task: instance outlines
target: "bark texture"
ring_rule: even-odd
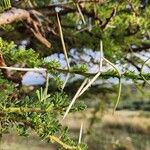
[[[38,13],[35,12],[37,11],[32,10],[28,11],[23,9],[15,8],[11,8],[10,10],[6,11],[1,14],[0,15],[0,25],[3,25],[10,24],[17,21],[23,21],[26,25],[27,28],[31,31],[35,38],[47,47],[49,48],[51,47],[51,43],[47,40],[41,31],[42,31],[42,25],[38,18]]]

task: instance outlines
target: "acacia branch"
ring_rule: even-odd
[[[146,80],[150,80],[150,73],[143,73],[142,76],[139,74],[137,74],[133,72],[129,71],[125,72],[120,75],[118,75],[118,72],[114,70],[111,71],[103,72],[102,72],[100,76],[100,78],[107,79],[112,78],[110,77],[115,78],[125,78],[137,80],[143,80],[143,78],[144,76]],[[71,69],[66,69],[51,67],[46,66],[44,67],[48,69],[47,70],[51,71],[51,70],[55,71],[54,70],[60,73],[62,73],[67,74],[65,73],[75,74],[82,75],[82,76],[90,78],[91,77],[95,76],[98,73],[93,73],[78,71]],[[6,67],[3,68],[2,66],[0,69],[5,70],[6,70]],[[22,67],[20,70],[18,69],[20,71],[22,71]],[[8,79],[10,78],[5,77]]]
[[[39,41],[44,45],[49,48],[51,47],[51,43],[46,39],[41,31],[41,25],[40,21],[36,17],[38,13],[34,13],[36,12],[33,10],[28,11],[23,9],[15,8],[11,8],[10,10],[6,11],[1,14],[0,15],[0,26],[3,25],[11,24],[12,23],[18,21],[24,21],[26,24],[28,28],[33,34],[38,41]]]
[[[55,136],[51,135],[49,137],[51,140],[56,142],[62,146],[62,147],[66,149],[73,150],[74,150],[79,148],[75,146],[71,146],[61,141],[60,138],[59,138]]]
[[[11,107],[3,109],[3,112],[6,113],[34,113],[32,112],[41,113],[46,113],[52,111],[50,110],[46,110],[39,108],[26,108],[14,107]]]
[[[76,74],[81,75],[85,77],[89,77],[89,78],[93,77],[98,73],[93,73],[78,71],[72,69],[68,70],[69,69],[56,68],[52,67],[48,69],[52,70],[50,69],[57,71],[61,73],[65,73]],[[140,74],[137,74],[133,72],[128,71],[126,72],[125,72],[121,74],[121,78],[133,79],[138,80],[143,80],[143,79]],[[113,70],[113,71],[102,72],[100,76],[99,77],[99,78],[108,79],[112,77],[113,78],[120,78],[120,75],[119,77],[118,72]],[[150,73],[143,73],[142,75],[148,80],[150,80]]]

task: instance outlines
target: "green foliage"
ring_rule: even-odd
[[[5,41],[0,38],[0,48],[2,52],[2,53],[6,58],[10,62],[18,64],[24,64],[28,67],[37,67],[41,65],[41,60],[39,59],[39,55],[32,49],[27,49],[29,50],[17,48],[17,44],[16,46],[13,42],[9,43]]]
[[[79,72],[77,71],[82,72],[87,72],[88,70],[88,66],[85,64],[79,64],[75,66],[74,65],[72,69],[74,70],[72,71]]]
[[[0,3],[0,12],[1,12],[10,8],[11,8],[11,0],[1,0]]]
[[[2,25],[1,27],[0,25],[0,29],[1,29],[8,32],[13,31],[15,28],[11,25]]]
[[[4,107],[2,106],[7,106],[8,105],[7,100],[9,97],[9,95],[13,93],[15,87],[14,86],[11,82],[9,82],[6,80],[2,78],[0,80],[0,108]]]
[[[64,130],[60,123],[59,123],[57,115],[61,115],[69,105],[69,99],[67,95],[63,93],[53,93],[53,95],[43,95],[44,91],[40,90],[40,91],[41,92],[37,91],[37,97],[35,96],[31,98],[27,97],[23,99],[16,100],[13,104],[9,98],[5,99],[3,99],[3,103],[1,100],[0,115],[1,113],[1,133],[5,133],[10,131],[9,130],[13,127],[17,131],[19,135],[25,135],[23,136],[30,134],[30,130],[27,129],[32,128],[40,137],[49,141],[50,140],[49,136],[57,134],[62,134],[63,130]],[[75,143],[70,139],[68,135],[64,135],[67,137],[61,140],[70,145],[75,146]],[[72,109],[72,111],[81,110],[85,108],[83,105],[79,104],[80,105],[75,105]],[[42,98],[44,98],[44,102],[43,100]],[[42,97],[45,96],[47,97]]]
[[[46,67],[47,68],[52,72],[50,73],[54,73],[55,75],[56,71],[55,69],[60,67],[60,63],[58,61],[54,60],[51,61],[47,62],[43,62],[43,63]]]
[[[38,89],[34,92],[27,96],[22,96],[23,90],[21,93],[21,89],[16,89],[14,84],[4,79],[1,73],[0,86],[1,90],[0,91],[0,127],[1,125],[0,132],[2,134],[10,132],[12,127],[20,135],[26,136],[30,134],[29,128],[33,129],[42,139],[46,139],[48,141],[52,141],[51,136],[55,136],[60,135],[65,131],[59,121],[59,116],[63,115],[70,103],[70,99],[65,93],[61,92],[55,92],[56,89],[60,89],[63,83],[61,79],[57,76],[58,74],[53,68],[61,66],[58,62],[52,61],[47,63],[42,59],[40,59],[38,54],[31,49],[27,49],[29,50],[17,48],[17,46],[12,42],[9,43],[1,39],[0,40],[0,48],[3,55],[8,64],[12,65],[16,64],[20,65],[24,65],[28,67],[43,67],[47,66],[48,72],[52,74],[54,78],[50,80],[52,81],[47,81],[46,86],[43,90],[43,88]],[[71,110],[71,112],[84,110],[87,107],[81,102],[77,102]],[[69,137],[68,133],[64,136],[66,137],[58,140],[60,140],[71,146],[75,146],[78,145]],[[49,87],[55,85],[55,90],[50,93]],[[15,93],[17,96],[15,99],[13,96]],[[76,146],[82,149],[83,145],[79,146]]]

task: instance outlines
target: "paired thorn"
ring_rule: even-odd
[[[96,79],[100,76],[102,69],[103,56],[102,58],[101,56],[100,58],[100,70],[88,83],[88,79],[85,79],[79,88],[72,100],[65,113],[63,117],[63,121],[68,114],[72,106],[75,102],[75,100],[85,92],[93,83],[93,81],[94,83]],[[103,53],[103,46],[101,41],[100,46],[100,51],[101,55],[102,57]]]
[[[72,106],[77,98],[79,97],[80,93],[87,82],[89,80],[87,79],[86,78],[79,88],[72,100],[65,113],[62,120],[64,120],[68,114]]]
[[[66,119],[65,118],[68,114],[72,106],[75,102],[75,100],[85,92],[93,83],[94,82],[95,82],[97,78],[101,75],[103,62],[104,61],[113,67],[117,72],[119,76],[119,81],[118,94],[116,102],[114,108],[113,113],[114,113],[118,105],[120,99],[122,86],[121,85],[121,74],[120,72],[115,65],[108,60],[104,57],[103,48],[103,44],[101,40],[100,43],[100,59],[99,70],[97,74],[88,82],[87,83],[88,79],[85,79],[83,83],[82,83],[80,87],[73,98],[65,113],[62,120]]]

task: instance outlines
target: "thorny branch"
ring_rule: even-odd
[[[94,76],[98,73],[93,73],[78,71],[72,69],[68,70],[69,69],[57,68],[53,67],[49,68],[48,66],[48,70],[52,70],[51,69],[61,73],[67,74],[65,73],[76,74],[86,77],[90,77],[89,78]],[[141,74],[136,74],[133,72],[125,72],[121,74],[122,79],[123,78],[134,79],[139,80],[143,80],[143,78],[139,75]],[[112,77],[113,78],[120,78],[120,77],[117,73],[116,71],[109,71],[107,72],[102,72],[100,78],[102,78],[107,79]],[[150,73],[143,73],[142,75],[148,80],[150,80]],[[6,70],[6,69],[0,66],[1,71],[2,70]],[[9,78],[5,76],[8,80]]]

